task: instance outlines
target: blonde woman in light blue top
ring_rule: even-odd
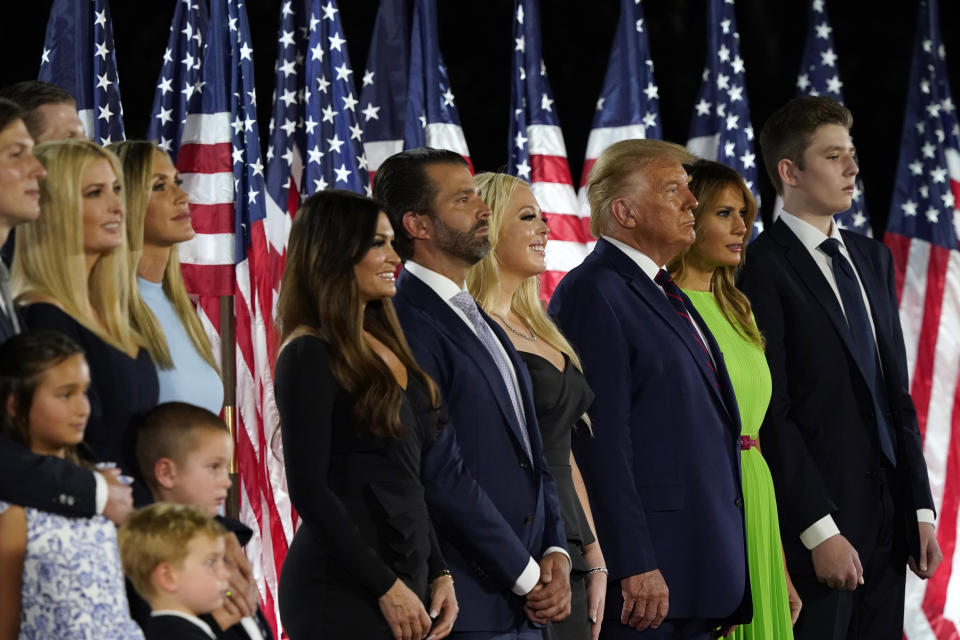
[[[139,296],[132,296],[132,323],[144,337],[158,369],[160,389],[159,402],[179,401],[197,405],[219,414],[223,405],[224,389],[211,346],[187,293],[181,273],[176,245],[194,237],[186,192],[181,187],[180,177],[167,154],[152,143],[145,141],[124,141],[110,147],[121,159],[126,187],[128,245],[131,267],[136,271]]]

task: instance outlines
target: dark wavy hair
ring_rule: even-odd
[[[29,417],[35,392],[42,382],[47,371],[75,355],[84,355],[82,348],[72,339],[60,332],[48,330],[30,330],[12,337],[0,346],[0,398],[3,404],[0,413],[0,431],[25,446],[30,447]],[[73,448],[68,448],[68,458],[76,462],[80,458]]]
[[[387,365],[363,340],[363,330],[367,331],[393,351],[410,372],[421,379],[429,391],[434,408],[439,408],[439,395],[433,382],[414,360],[389,299],[373,300],[362,306],[354,269],[371,247],[379,215],[384,209],[381,203],[348,191],[330,190],[319,192],[306,199],[298,209],[291,228],[277,311],[282,343],[298,328],[305,328],[330,344],[332,371],[337,380],[355,398],[354,413],[358,423],[376,436],[399,437],[404,431],[399,415],[402,398],[402,390]]]

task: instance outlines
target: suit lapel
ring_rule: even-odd
[[[730,407],[736,404],[730,405],[714,382],[727,377],[722,357],[711,335],[708,339],[709,346],[718,370],[723,369],[723,376],[716,376],[703,357],[703,349],[691,332],[695,330],[678,314],[676,310],[666,298],[661,288],[646,275],[639,266],[619,249],[601,238],[597,244],[595,250],[609,260],[625,280],[629,288],[635,292],[677,335],[681,339],[692,356],[707,384],[731,418],[739,415],[735,409],[731,412]],[[688,299],[683,295],[685,305],[697,322],[705,336],[710,333]],[[739,422],[737,418],[736,426],[739,431]],[[726,384],[730,384],[728,378]]]
[[[525,449],[523,439],[514,409],[504,380],[485,346],[459,315],[435,292],[421,280],[406,271],[402,271],[397,283],[398,295],[403,297],[416,308],[433,320],[439,330],[469,357],[475,363],[490,387],[501,411],[521,449]],[[513,362],[519,380],[521,376],[517,361]],[[530,413],[524,401],[524,407],[527,416],[534,415]],[[494,334],[503,342],[503,338],[494,330]],[[490,321],[481,309],[484,320]],[[528,418],[528,423],[537,424]]]
[[[870,268],[872,262],[858,242],[845,243],[855,268],[866,292],[875,331],[875,336],[878,349],[882,362],[891,362],[885,355],[893,352],[892,338],[887,331],[889,324],[889,307],[879,303],[885,298],[885,287],[876,270]]]
[[[862,377],[866,380],[854,347],[845,315],[836,295],[808,250],[782,220],[778,220],[771,229],[772,235],[785,249],[784,254],[801,281],[825,311]]]

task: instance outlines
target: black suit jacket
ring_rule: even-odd
[[[867,382],[853,354],[849,331],[839,301],[808,250],[781,219],[751,243],[739,284],[752,303],[758,325],[767,340],[766,351],[773,382],[772,400],[760,433],[764,455],[770,466],[776,490],[784,545],[792,571],[813,573],[811,555],[800,543],[799,534],[828,513],[862,558],[870,557],[882,515],[876,507],[876,481],[873,476],[882,463],[873,402]],[[909,394],[907,365],[899,318],[892,260],[889,250],[879,242],[854,233],[841,233],[869,300],[890,413],[889,422],[896,433],[898,490],[903,502],[902,527],[911,554],[919,547],[916,508],[933,508],[914,405]]]
[[[146,640],[211,640],[210,636],[200,627],[186,619],[172,615],[151,616],[144,628]]]

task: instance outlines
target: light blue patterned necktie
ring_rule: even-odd
[[[449,301],[462,311],[463,311],[474,327],[480,340],[493,360],[505,384],[518,420],[526,451],[532,460],[531,448],[524,410],[516,388],[510,366],[497,339],[492,330],[482,316],[475,301],[468,291],[462,290]]]
[[[10,275],[5,265],[0,261],[0,294],[6,314],[13,328],[15,334],[19,334],[21,330],[15,308],[10,289]]]

